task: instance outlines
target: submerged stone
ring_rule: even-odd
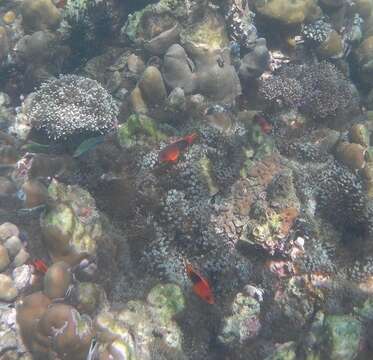
[[[352,360],[356,358],[359,352],[359,348],[362,332],[362,325],[360,321],[349,315],[330,315],[325,318],[325,323],[324,323],[328,345],[327,347],[330,360]]]
[[[127,120],[127,122],[121,125],[118,130],[118,137],[120,145],[126,148],[130,148],[136,144],[141,144],[155,142],[166,139],[166,136],[162,132],[158,130],[155,121],[151,118],[142,114],[132,114]]]
[[[265,359],[266,360],[296,360],[296,343],[294,342],[289,342],[279,345],[278,347],[273,354]]]

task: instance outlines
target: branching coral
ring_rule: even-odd
[[[343,111],[347,112],[355,109],[358,103],[356,92],[353,86],[335,66],[325,61],[320,63],[305,65],[298,65],[294,64],[282,67],[277,74],[262,81],[260,91],[263,97],[272,104],[277,104],[283,107],[298,108],[315,119],[318,120],[337,115]]]
[[[84,133],[105,133],[116,126],[118,108],[114,100],[111,96],[97,81],[87,78],[74,75],[62,75],[57,79],[53,79],[43,83],[35,95],[27,115],[29,120],[35,128],[43,129],[52,140],[65,139],[73,135]]]
[[[333,223],[343,226],[360,226],[360,231],[362,231],[365,220],[365,208],[366,198],[363,191],[363,186],[361,178],[355,175],[346,167],[337,163],[330,163],[318,176],[319,191],[318,192],[318,207]]]

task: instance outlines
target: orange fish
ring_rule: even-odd
[[[160,163],[173,163],[177,162],[181,154],[181,152],[188,148],[195,141],[198,136],[197,132],[192,134],[184,136],[183,138],[179,139],[168,145],[160,151],[158,155],[158,159]]]
[[[203,300],[210,304],[214,304],[215,300],[213,295],[212,290],[207,280],[201,275],[196,271],[194,269],[190,263],[185,260],[184,261],[185,265],[187,274],[189,278],[193,284],[193,290],[195,294]]]
[[[176,143],[172,143],[161,150],[158,155],[158,159],[160,163],[173,163],[177,162],[181,154],[180,146]]]
[[[34,267],[37,272],[44,274],[47,272],[48,268],[48,267],[44,261],[40,259],[35,259],[37,260],[32,261],[32,263],[31,263]]]
[[[193,144],[198,137],[198,134],[197,133],[194,133],[184,136],[182,140],[185,140],[188,144],[189,146]]]
[[[262,132],[266,134],[268,134],[270,133],[272,129],[272,125],[261,115],[257,114],[254,119],[256,122],[260,127]]]

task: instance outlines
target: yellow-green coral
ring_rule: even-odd
[[[225,29],[224,22],[220,21],[219,17],[211,15],[205,18],[201,23],[195,24],[190,28],[188,28],[181,33],[182,42],[186,43],[189,42],[193,43],[196,46],[206,48],[210,50],[221,49],[227,46],[229,42]]]
[[[118,134],[119,143],[124,147],[128,148],[131,147],[137,143],[152,142],[158,142],[167,138],[167,136],[157,129],[155,121],[149,117],[145,115],[141,114],[133,114],[128,118],[127,122],[119,127]]]

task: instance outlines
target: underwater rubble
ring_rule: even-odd
[[[115,359],[138,360],[367,360],[373,358],[373,148],[370,144],[373,132],[373,2],[369,0],[138,0],[0,0],[0,360],[104,360]]]

